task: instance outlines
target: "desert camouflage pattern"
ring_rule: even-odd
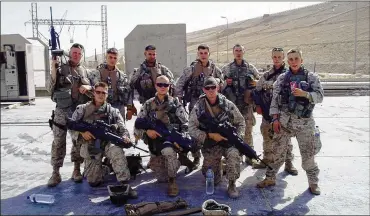
[[[281,130],[279,134],[274,134],[273,140],[274,144],[273,152],[274,152],[272,165],[273,170],[266,169],[266,177],[269,178],[275,179],[277,172],[284,162],[286,158],[287,150],[290,137],[296,137],[297,139],[302,159],[302,167],[306,172],[309,184],[317,184],[319,180],[318,177],[320,171],[314,157],[315,153],[315,143],[314,136],[315,122],[313,117],[307,118],[299,118],[294,114],[288,112],[287,107],[279,105],[279,100],[282,82],[284,81],[284,77],[286,73],[282,73],[273,85],[273,97],[270,109],[270,115],[281,113],[279,120],[282,127],[284,127],[288,130]],[[310,98],[309,101],[314,104],[321,103],[323,100],[323,90],[318,75],[309,71],[307,80],[313,90],[310,94]]]
[[[72,131],[73,135],[81,145],[80,155],[85,159],[85,166],[84,175],[89,183],[94,186],[102,182],[105,174],[104,170],[102,167],[102,159],[105,155],[110,161],[118,181],[126,181],[130,179],[130,172],[127,165],[127,161],[123,149],[110,143],[102,144],[102,152],[96,154],[92,154],[90,150],[91,148],[95,148],[92,140],[88,141],[84,140],[82,136],[78,132]],[[102,114],[108,114],[112,115],[113,123],[117,125],[119,129],[119,135],[123,137],[130,137],[129,133],[124,123],[123,118],[118,109],[110,106],[110,113],[107,109],[107,103],[103,104],[98,110],[92,102],[88,102],[88,103],[78,106],[72,116],[72,120],[79,120],[83,119],[84,121],[92,123],[95,120],[101,119]]]
[[[215,183],[221,178],[221,159],[223,155],[226,159],[226,175],[229,180],[236,180],[240,175],[240,153],[235,147],[225,148],[217,145],[210,148],[204,148],[203,145],[205,141],[207,136],[206,132],[199,129],[200,124],[198,120],[199,116],[204,112],[210,113],[206,105],[206,98],[203,94],[195,105],[193,110],[191,111],[189,121],[189,132],[190,136],[194,137],[201,148],[202,146],[202,152],[204,159],[202,167],[202,172],[205,177],[208,167],[212,167],[212,169],[215,174]],[[216,119],[221,122],[228,121],[237,129],[237,133],[239,137],[244,138],[245,128],[245,122],[244,118],[235,104],[230,101],[224,96],[222,94],[218,94],[219,104],[211,107],[213,113]]]

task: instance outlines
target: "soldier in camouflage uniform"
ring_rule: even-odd
[[[144,103],[137,117],[138,118],[148,118],[154,120],[159,119],[169,128],[178,128],[180,133],[186,133],[188,129],[188,115],[180,102],[168,94],[170,86],[170,81],[167,76],[161,75],[156,80],[156,88],[157,92],[155,96]],[[168,182],[168,196],[178,196],[179,190],[175,180],[177,172],[180,166],[180,162],[177,157],[177,153],[174,148],[172,143],[169,143],[160,138],[160,135],[154,130],[149,130],[145,131],[140,129],[134,128],[134,135],[142,139],[148,145],[151,153],[150,164],[150,169],[153,170],[158,182]]]
[[[273,85],[273,96],[270,109],[270,114],[273,118],[273,128],[275,133],[273,139],[274,146],[273,149],[273,162],[271,165],[273,170],[267,169],[265,179],[256,185],[261,188],[268,186],[272,186],[276,184],[276,173],[283,164],[286,159],[287,149],[290,138],[294,135],[297,139],[302,159],[302,167],[306,172],[308,179],[309,189],[312,194],[319,195],[320,191],[318,184],[319,169],[315,159],[315,143],[314,136],[315,122],[312,114],[315,104],[323,102],[324,92],[318,75],[305,69],[302,64],[302,51],[294,49],[288,51],[287,55],[289,66],[290,66],[288,71],[278,76],[277,80]]]
[[[176,84],[175,91],[175,96],[179,98],[179,101],[184,101],[184,108],[189,101],[189,113],[191,112],[200,95],[203,93],[202,88],[204,83],[204,79],[209,76],[216,77],[221,86],[224,81],[222,72],[213,62],[209,60],[210,53],[208,45],[199,45],[197,54],[199,58],[194,62],[190,66],[185,68],[183,73],[178,80]],[[201,155],[200,151],[191,154],[194,158],[194,164],[199,165]]]
[[[67,133],[66,122],[66,118],[71,116],[77,106],[77,105],[85,103],[90,99],[87,95],[92,92],[89,80],[87,77],[90,72],[80,64],[83,48],[82,44],[72,44],[69,54],[70,58],[67,63],[62,63],[59,74],[57,74],[57,70],[58,60],[53,60],[52,68],[52,72],[47,83],[47,91],[52,94],[52,100],[56,103],[56,107],[53,113],[51,120],[54,139],[52,144],[51,157],[51,164],[53,167],[53,173],[47,184],[49,187],[53,187],[61,182],[61,177],[59,171],[60,167],[62,167],[66,153],[66,139]],[[83,163],[83,159],[80,155],[80,147],[76,140],[72,139],[71,159],[74,164],[74,168],[72,178],[75,182],[82,182],[82,176],[80,170],[80,164]]]
[[[130,94],[130,89],[127,75],[123,72],[118,69],[116,65],[119,57],[118,49],[114,48],[109,48],[106,53],[106,63],[99,65],[97,69],[91,72],[89,79],[91,80],[92,85],[98,82],[102,81],[108,84],[108,97],[107,102],[111,104],[115,108],[119,109],[123,118],[125,118],[125,107],[128,103],[132,104]]]
[[[238,135],[242,138],[244,137],[245,129],[245,122],[244,118],[235,104],[230,101],[223,95],[218,93],[219,87],[217,82],[214,77],[209,77],[205,79],[203,90],[206,94],[201,95],[190,114],[189,123],[189,134],[196,139],[198,144],[201,146],[201,150],[204,157],[202,168],[202,173],[205,177],[208,168],[211,167],[215,175],[214,185],[220,184],[222,178],[221,165],[221,159],[223,155],[226,159],[226,176],[229,181],[228,190],[228,194],[231,198],[235,198],[239,196],[239,193],[236,188],[236,181],[240,176],[240,154],[239,150],[232,146],[227,148],[216,143],[222,141],[226,141],[228,140],[217,133],[206,133],[203,129],[207,128],[207,125],[201,125],[198,119],[204,113],[206,113],[214,118],[217,122],[222,123],[229,121],[237,130]]]
[[[144,55],[146,59],[140,66],[133,74],[130,79],[129,83],[131,90],[132,98],[129,102],[127,108],[127,120],[130,120],[132,117],[132,115],[135,115],[137,111],[133,103],[134,90],[136,89],[139,94],[139,102],[142,104],[149,99],[155,96],[156,90],[154,84],[157,77],[161,75],[166,75],[169,79],[171,84],[173,84],[174,80],[173,74],[167,67],[156,60],[156,47],[153,45],[148,45],[145,49]],[[170,95],[174,91],[170,88]]]
[[[87,179],[88,183],[93,187],[99,186],[104,181],[104,175],[108,172],[105,172],[102,166],[102,158],[104,154],[110,161],[118,181],[125,185],[130,178],[130,173],[125,155],[123,149],[105,140],[95,140],[95,138],[89,131],[81,132],[73,131],[71,135],[81,143],[82,142],[80,154],[85,160],[85,168],[84,175]],[[79,105],[76,109],[72,116],[72,121],[77,121],[82,120],[89,123],[93,123],[94,120],[102,120],[116,130],[118,135],[122,136],[127,143],[131,142],[129,133],[124,124],[123,118],[119,110],[113,107],[108,103],[106,102],[108,95],[108,87],[106,83],[102,82],[97,82],[94,87],[94,101]]]
[[[253,127],[256,123],[255,115],[253,114],[254,110],[254,105],[253,101],[250,96],[251,91],[255,88],[256,84],[256,80],[259,79],[258,69],[253,65],[247,62],[243,58],[245,51],[244,47],[240,44],[236,44],[233,48],[234,60],[223,67],[222,71],[225,76],[226,83],[225,81],[222,91],[222,95],[223,94],[238,107],[239,111],[243,114],[245,121],[246,126],[244,140],[250,147],[254,148],[252,135]],[[246,162],[250,165],[254,165],[258,162],[254,159],[250,160],[249,158],[246,158]]]
[[[276,80],[278,76],[286,71],[284,60],[285,55],[282,48],[273,48],[272,53],[273,67],[268,71],[264,73],[262,77],[258,80],[257,84],[256,89],[261,95],[262,100],[266,103],[266,107],[270,106],[272,98],[272,90],[273,84]],[[269,113],[264,113],[259,105],[257,105],[256,108],[257,113],[263,115],[262,121],[260,127],[261,133],[263,137],[263,161],[267,164],[272,163],[273,148],[273,144],[272,140],[273,132],[271,122],[271,118]],[[294,167],[292,162],[294,158],[292,151],[293,150],[293,146],[289,138],[288,143],[287,152],[285,164],[285,171],[292,175],[298,175],[298,170]],[[258,163],[252,168],[265,168],[265,165],[262,163]]]

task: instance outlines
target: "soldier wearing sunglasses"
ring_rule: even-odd
[[[155,97],[151,98],[144,103],[137,117],[140,118],[148,118],[154,120],[159,119],[170,128],[177,128],[182,133],[186,133],[188,129],[188,115],[180,102],[175,98],[169,95],[170,81],[166,76],[162,75],[157,78],[155,87],[157,91]],[[177,153],[173,147],[168,147],[164,146],[164,141],[158,133],[154,130],[147,130],[147,131],[135,128],[134,133],[138,138],[143,139],[146,144],[148,144],[151,153],[150,164],[150,169],[153,170],[158,182],[168,182],[168,196],[177,196],[179,192],[178,186],[175,181],[177,172],[180,167],[180,162],[177,157]]]
[[[89,131],[81,132],[73,131],[72,135],[81,144],[81,155],[85,160],[85,166],[84,175],[87,179],[88,183],[93,187],[100,186],[103,182],[105,173],[102,163],[102,159],[103,155],[109,159],[112,165],[114,173],[115,173],[118,181],[123,184],[127,184],[131,177],[124,151],[122,148],[115,145],[104,140],[96,140],[94,136]],[[94,97],[93,101],[78,106],[72,116],[72,120],[75,121],[82,120],[91,123],[95,120],[103,120],[106,124],[111,125],[117,132],[121,136],[128,142],[130,142],[130,136],[119,110],[111,106],[107,101],[109,88],[105,82],[99,82],[94,85]],[[137,195],[135,190],[130,191],[130,196],[136,197]]]
[[[199,96],[203,94],[203,89],[202,89],[204,81],[207,77],[211,76],[216,77],[221,86],[224,81],[222,72],[213,62],[209,60],[210,52],[209,47],[203,44],[198,46],[198,50],[197,54],[199,58],[189,66],[184,69],[183,73],[178,80],[175,87],[175,96],[179,98],[179,101],[183,101],[184,107],[186,106],[189,101],[189,113],[191,112],[195,104],[198,100]],[[201,153],[200,151],[191,154],[194,158],[194,164],[198,166],[200,162]]]
[[[97,69],[92,72],[89,77],[91,81],[92,85],[99,82],[104,82],[108,84],[108,93],[107,102],[111,104],[111,105],[119,110],[124,119],[125,117],[125,106],[133,103],[129,101],[131,99],[130,95],[131,91],[130,86],[129,88],[128,78],[126,74],[118,69],[117,64],[119,56],[118,50],[115,48],[109,48],[106,53],[106,61],[102,64],[97,67]],[[136,113],[136,109],[129,107],[128,109],[133,110],[133,113]]]
[[[274,132],[273,143],[273,163],[271,164],[272,170],[267,169],[265,179],[257,184],[258,187],[263,188],[269,186],[274,186],[276,183],[276,174],[281,166],[283,165],[286,159],[287,150],[291,137],[296,136],[302,159],[302,167],[306,172],[309,185],[309,190],[312,194],[317,195],[321,193],[318,184],[319,179],[318,176],[320,171],[315,160],[315,154],[318,152],[316,148],[314,135],[315,125],[315,121],[312,115],[315,105],[323,101],[324,94],[322,86],[318,75],[307,70],[303,65],[302,52],[296,49],[291,49],[287,53],[289,68],[286,72],[278,76],[277,80],[273,83],[273,94],[270,109],[270,114],[272,118]]]
[[[273,48],[271,52],[272,53],[273,67],[269,71],[265,72],[261,78],[257,81],[256,91],[258,91],[265,106],[270,107],[272,96],[273,83],[276,81],[278,76],[286,71],[284,60],[285,56],[284,50],[281,48]],[[272,119],[269,113],[264,113],[259,105],[257,105],[256,110],[258,114],[263,115],[262,121],[260,127],[261,133],[263,137],[263,161],[268,164],[272,163],[273,149],[273,145],[272,138],[273,134],[271,122]],[[289,138],[288,143],[287,154],[285,162],[285,171],[292,175],[298,175],[298,170],[294,166],[292,162],[294,158],[292,151],[293,150],[293,146]],[[253,168],[265,168],[265,165],[262,163],[258,163],[253,166]]]
[[[245,119],[246,126],[245,131],[244,141],[254,149],[253,139],[252,135],[253,127],[256,123],[255,115],[253,114],[254,110],[254,104],[250,96],[252,89],[254,89],[256,85],[256,80],[259,79],[258,69],[253,65],[249,63],[244,59],[245,49],[241,44],[236,44],[233,49],[234,60],[231,62],[225,65],[222,69],[226,81],[223,87],[222,92],[228,99],[235,103],[239,110],[243,115]],[[253,166],[258,162],[254,159],[250,159],[246,157],[246,163]]]
[[[203,84],[203,90],[206,94],[201,95],[199,99],[196,103],[190,114],[189,123],[189,133],[191,137],[195,137],[200,146],[204,158],[202,168],[201,170],[204,177],[209,167],[211,167],[215,175],[214,184],[217,185],[221,182],[222,177],[221,168],[221,160],[222,156],[226,158],[226,177],[229,181],[228,188],[228,194],[231,199],[240,196],[235,184],[240,175],[240,151],[233,146],[228,148],[223,145],[217,145],[217,142],[223,141],[227,141],[227,139],[218,133],[207,133],[204,131],[199,129],[198,127],[207,128],[207,125],[200,125],[198,118],[205,112],[216,121],[221,124],[229,121],[237,130],[238,135],[243,138],[245,131],[245,120],[241,113],[234,103],[229,100],[222,94],[218,93],[219,89],[218,83],[214,77],[208,77]]]
[[[155,96],[156,91],[155,82],[156,78],[161,75],[165,75],[169,80],[172,84],[174,81],[173,73],[164,65],[157,61],[156,56],[157,56],[156,49],[155,45],[149,45],[145,47],[144,55],[145,60],[140,66],[133,74],[130,79],[129,83],[132,93],[130,102],[127,107],[127,120],[130,120],[133,114],[136,114],[136,109],[133,103],[133,99],[135,88],[139,94],[139,102],[142,104],[149,99]],[[171,85],[170,91],[170,95],[174,94]]]

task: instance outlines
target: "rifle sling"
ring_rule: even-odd
[[[206,98],[205,101],[208,111],[209,109],[210,115],[213,117],[211,118],[215,118],[215,116]]]
[[[187,215],[195,213],[202,212],[202,208],[200,207],[196,208],[192,208],[180,211],[179,211],[174,212],[166,215],[170,216],[178,216]]]

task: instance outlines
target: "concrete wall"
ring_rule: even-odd
[[[154,24],[152,25],[137,25],[129,34],[125,39],[124,43],[125,57],[125,70],[128,75],[131,75],[134,69],[139,67],[144,60],[144,55],[145,47],[150,44],[155,45],[157,49],[157,60],[169,68],[174,74],[175,78],[180,76],[187,64],[187,51],[186,28],[186,24]]]

